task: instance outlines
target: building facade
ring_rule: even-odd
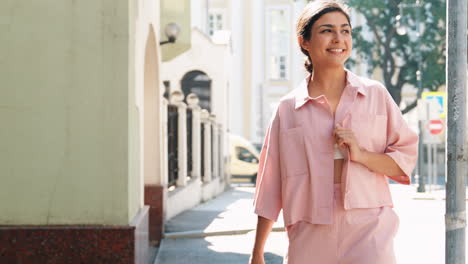
[[[303,66],[305,57],[301,52],[297,43],[296,30],[296,22],[297,18],[308,1],[304,0],[263,0],[253,1],[243,0],[239,1],[227,0],[192,0],[192,6],[196,14],[192,16],[192,24],[214,39],[229,32],[231,38],[232,60],[231,76],[229,86],[229,132],[247,138],[258,146],[262,144],[263,138],[271,116],[280,98],[296,87],[308,75]],[[352,70],[361,75],[367,76],[367,67],[358,60],[357,64]],[[356,25],[363,23],[363,18],[353,11],[350,17]]]
[[[227,45],[215,44],[198,33],[191,31],[190,0],[165,1],[134,0],[93,3],[53,1],[38,4],[8,1],[0,3],[0,10],[7,10],[1,20],[3,50],[0,54],[1,89],[0,114],[3,129],[0,135],[1,156],[0,215],[0,263],[68,263],[72,262],[95,263],[149,263],[149,243],[158,243],[164,231],[164,221],[174,215],[222,192],[227,185],[225,139],[228,117],[225,106],[227,79],[224,66],[215,70],[205,61],[203,65],[187,64],[185,68],[171,68],[170,61],[176,62],[181,54],[196,54],[191,48],[199,48],[199,43],[215,50],[223,65],[228,65]],[[200,69],[211,78],[214,90],[209,111],[205,109],[205,98],[194,90],[184,97],[178,89],[165,96],[165,76],[179,76],[179,81],[186,76],[189,84],[198,81],[199,75],[189,74]],[[179,25],[181,33],[175,43],[164,45],[166,25],[172,22]],[[163,72],[163,61],[169,62]],[[191,193],[192,197],[181,195]]]

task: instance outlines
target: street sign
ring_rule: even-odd
[[[419,120],[427,121],[437,119],[439,118],[440,114],[439,109],[440,111],[440,106],[438,102],[436,100],[430,99],[419,99],[417,104],[417,108]]]
[[[440,120],[430,120],[430,121],[428,125],[429,130],[432,135],[436,135],[441,133],[443,130],[444,126],[442,121]]]
[[[429,100],[429,101],[433,101],[436,103],[434,104],[437,108],[437,114],[438,112],[440,118],[442,118],[446,116],[446,92],[423,92],[422,95],[422,99]]]

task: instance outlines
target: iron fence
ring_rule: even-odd
[[[192,175],[193,165],[193,145],[192,141],[193,121],[193,113],[192,109],[188,108],[187,111],[187,175]]]

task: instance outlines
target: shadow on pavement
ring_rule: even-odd
[[[198,230],[203,230],[216,219],[220,218],[219,214],[226,210],[230,205],[241,199],[252,199],[254,193],[237,189],[231,189],[216,197],[189,210],[183,212],[170,219],[165,226],[165,233],[176,232],[180,232]]]
[[[164,239],[161,245],[155,264],[188,264],[186,263],[194,264],[203,263],[244,264],[249,262],[250,254],[244,253],[250,251],[250,247],[246,247],[245,242],[245,236],[224,236],[222,237],[209,237],[210,241],[201,238],[199,239]],[[265,255],[265,264],[281,264],[284,257],[268,252]]]
[[[283,261],[283,257],[279,256],[278,255],[267,252],[266,254],[265,252],[265,263],[268,264],[281,264]]]

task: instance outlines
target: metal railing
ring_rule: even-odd
[[[192,174],[193,166],[193,146],[192,142],[193,134],[193,113],[192,109],[188,108],[187,109],[187,158],[187,175],[191,175]]]
[[[223,175],[222,168],[224,167],[223,150],[223,134],[220,124],[216,122],[216,116],[199,107],[196,96],[192,94],[189,95],[188,105],[183,104],[183,94],[179,91],[174,91],[171,95],[171,102],[167,107],[167,119],[168,173],[168,186],[185,186],[189,178],[196,177],[200,177],[203,182],[208,182],[217,177]]]

